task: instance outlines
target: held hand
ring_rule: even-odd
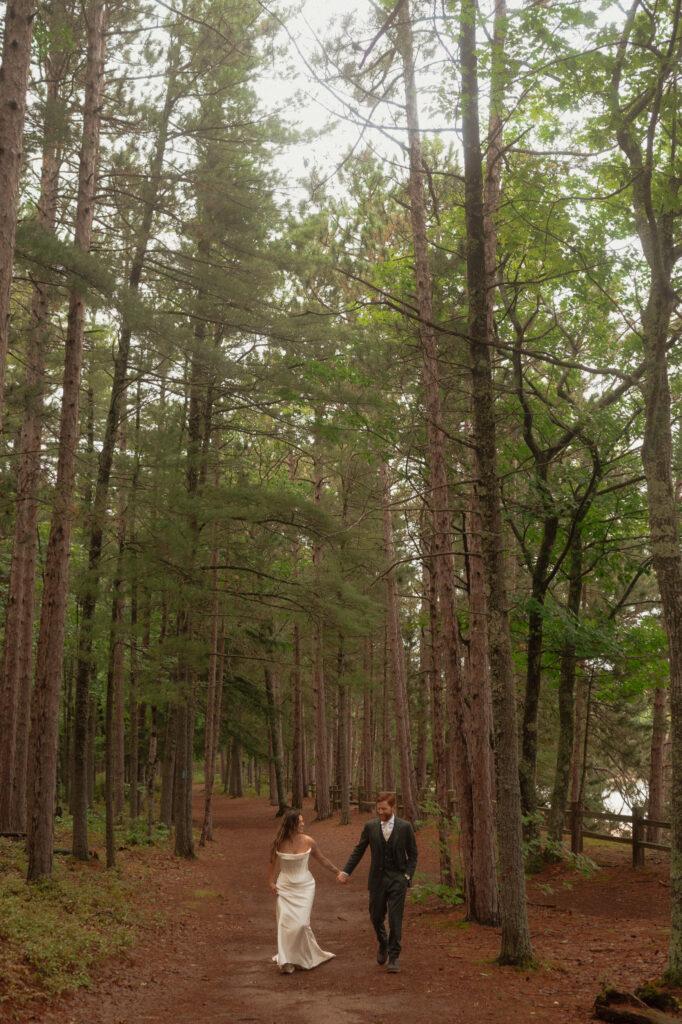
[[[348,882],[349,876],[343,872],[339,871],[336,877],[337,882],[341,884],[345,884]]]

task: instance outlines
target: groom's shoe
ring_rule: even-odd
[[[378,947],[377,954],[377,964],[383,965],[386,963],[388,956],[387,944],[380,942]]]
[[[391,957],[388,964],[387,973],[396,973],[400,972],[400,968],[399,963],[397,957]]]

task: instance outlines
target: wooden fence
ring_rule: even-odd
[[[646,818],[642,807],[634,805],[632,815],[626,815],[592,811],[582,807],[578,802],[571,802],[568,812],[568,826],[564,831],[571,836],[571,849],[573,853],[581,853],[583,849],[583,839],[587,837],[605,841],[630,845],[632,849],[632,866],[636,868],[644,866],[646,849],[650,849],[670,852],[671,845],[645,839],[647,828],[671,830],[671,823]],[[616,835],[591,829],[585,828],[585,821],[602,821],[630,825],[630,835]]]
[[[629,845],[632,849],[632,862],[634,869],[645,865],[645,853],[647,849],[670,852],[671,845],[646,839],[647,828],[670,831],[671,823],[645,817],[643,807],[634,806],[632,815],[615,814],[582,808],[578,802],[572,802],[567,810],[567,826],[563,831],[571,837],[571,849],[574,854],[583,852],[583,838],[592,838],[604,841]],[[357,807],[360,814],[371,814],[375,808],[376,792],[366,793],[360,788],[351,790],[351,804]],[[629,834],[619,835],[584,827],[586,823],[601,821],[618,825],[630,825]],[[330,800],[332,811],[341,808],[341,787],[333,784],[330,788]],[[455,811],[455,792],[448,790],[448,814],[453,815]],[[396,791],[397,813],[403,812],[400,792]],[[314,797],[315,787],[311,783],[310,792]],[[420,800],[424,799],[425,794],[420,794]]]

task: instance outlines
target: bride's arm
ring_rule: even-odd
[[[311,853],[314,858],[324,866],[330,869],[335,874],[339,874],[339,869],[326,857],[322,854],[314,839],[308,836],[307,838],[310,842],[311,846],[310,847]]]
[[[275,895],[277,895],[277,891],[275,882],[276,866],[276,857],[272,853],[268,865],[268,879],[271,891]]]

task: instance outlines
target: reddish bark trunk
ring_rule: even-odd
[[[460,32],[460,56],[462,72],[462,132],[464,148],[466,246],[467,251],[468,329],[472,370],[472,392],[475,440],[480,472],[479,492],[482,523],[482,552],[487,589],[488,629],[491,675],[495,682],[497,758],[497,832],[501,878],[500,895],[502,934],[500,963],[527,964],[532,958],[527,915],[523,857],[516,720],[516,694],[511,647],[508,601],[506,590],[503,529],[500,503],[491,361],[492,339],[489,335],[488,275],[484,248],[483,173],[478,111],[478,78],[476,48],[477,9],[474,0],[462,0]]]
[[[212,555],[212,596],[210,618],[210,638],[207,682],[204,751],[204,815],[199,845],[204,846],[213,839],[212,820],[212,803],[216,765],[215,746],[215,731],[217,679],[218,671],[219,589],[218,565],[219,555],[217,545],[214,545]]]
[[[35,8],[35,0],[7,0],[3,39],[2,62],[0,66],[0,192],[0,433],[1,437],[4,389],[9,332],[11,291],[19,197],[19,185],[23,154],[23,138]]]
[[[19,462],[15,503],[16,515],[6,609],[2,661],[0,668],[0,832],[23,833],[26,829],[26,786],[31,684],[33,664],[33,640],[41,446],[45,355],[50,333],[49,316],[49,284],[35,275],[32,280],[32,297],[26,357],[25,402],[19,445]],[[59,183],[60,149],[55,141],[52,123],[45,121],[40,196],[38,204],[38,220],[44,229],[53,233],[55,225]],[[55,103],[59,95],[58,62],[49,56],[46,67],[48,106]]]
[[[467,916],[481,923],[495,925],[499,923],[499,910],[495,883],[496,875],[494,837],[491,829],[485,840],[479,828],[474,826],[474,816],[478,809],[473,790],[475,774],[470,745],[471,731],[481,726],[470,715],[464,698],[460,666],[452,528],[443,430],[438,357],[433,316],[432,291],[424,199],[423,166],[414,67],[411,20],[409,0],[404,0],[398,19],[399,44],[402,60],[408,130],[410,174],[409,179],[410,205],[423,377],[426,409],[431,494],[430,498],[433,511],[434,547],[433,571],[436,578],[442,624],[442,646],[447,689],[450,695],[451,732],[464,873]],[[478,847],[474,855],[474,841]]]
[[[387,465],[382,459],[380,465],[382,496],[382,514],[384,551],[386,563],[385,576],[390,661],[393,684],[393,703],[396,725],[396,738],[400,771],[400,782],[403,816],[414,822],[419,818],[419,806],[414,763],[411,746],[411,734],[406,675],[397,584],[394,573],[395,555],[391,514],[391,499]]]
[[[660,686],[654,692],[654,698],[650,764],[648,805],[647,816],[653,820],[662,820],[664,802],[664,755],[668,727],[667,714],[667,688]],[[647,840],[651,842],[662,842],[662,828],[650,824],[647,828]]]
[[[58,720],[68,581],[72,510],[78,437],[78,412],[86,306],[84,297],[74,290],[70,297],[65,346],[65,356],[56,487],[46,558],[41,620],[31,712],[31,735],[29,751],[28,819],[27,842],[29,857],[28,880],[51,874],[53,859],[53,823],[57,760]],[[99,146],[100,119],[103,95],[106,18],[103,0],[95,0],[90,8],[83,135],[79,176],[75,245],[84,251],[89,251],[93,223]]]
[[[326,712],[326,702],[323,657],[323,632],[320,617],[316,613],[312,626],[312,679],[314,700],[316,809],[318,819],[323,820],[332,816],[329,793],[330,780]],[[315,461],[314,474],[314,503],[319,506],[321,499],[323,482],[321,461],[318,456]],[[322,561],[322,546],[317,540],[313,546],[312,560],[316,579],[320,578]]]

